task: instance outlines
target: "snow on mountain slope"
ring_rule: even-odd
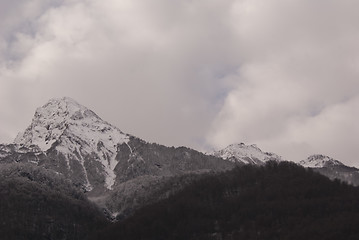
[[[313,168],[322,168],[328,166],[344,166],[344,164],[339,161],[332,158],[324,155],[317,154],[309,157],[305,160],[300,161],[300,162],[298,163],[304,167]]]
[[[221,150],[215,152],[210,155],[212,155],[235,162],[238,162],[246,164],[251,164],[260,165],[266,162],[271,160],[278,161],[283,161],[283,159],[279,156],[273,153],[264,152],[255,145],[246,145],[243,143],[239,143],[241,144],[232,144],[225,148]]]
[[[87,190],[91,190],[92,187],[87,175],[87,170],[85,164],[85,158],[90,155],[101,164],[105,173],[105,187],[111,189],[115,181],[116,176],[114,170],[117,164],[116,156],[118,149],[118,145],[125,143],[127,144],[130,136],[124,133],[117,128],[104,121],[93,112],[70,98],[62,98],[60,99],[52,99],[42,107],[37,109],[31,124],[24,132],[19,134],[15,140],[15,143],[28,147],[35,145],[39,146],[42,151],[49,153],[53,148],[65,157],[67,168],[71,168],[70,159],[78,161],[83,169],[83,173],[86,181],[85,185]]]

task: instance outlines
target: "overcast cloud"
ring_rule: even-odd
[[[359,126],[359,17],[357,13],[359,2],[352,0],[265,0],[186,0],[180,1],[158,0],[151,1],[129,0],[41,0],[19,1],[1,0],[0,8],[0,142],[11,142],[17,133],[29,125],[35,109],[54,97],[69,96],[93,110],[105,120],[117,126],[122,130],[147,140],[167,145],[186,145],[200,150],[217,149],[235,142],[255,143],[264,150],[275,152],[288,159],[297,161],[315,153],[327,154],[350,165],[359,166]]]

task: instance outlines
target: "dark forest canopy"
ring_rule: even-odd
[[[0,239],[5,240],[36,240],[49,239],[53,240],[62,239],[82,239],[94,230],[105,226],[106,220],[103,215],[94,204],[90,203],[82,193],[66,179],[52,171],[48,170],[28,164],[2,164],[0,171]]]
[[[3,165],[0,171],[0,233],[1,239],[102,239],[119,239],[124,240],[157,239],[262,239],[315,240],[359,239],[359,189],[336,180],[332,181],[320,174],[288,162],[277,163],[270,162],[263,166],[244,166],[222,173],[206,173],[199,177],[194,178],[182,189],[165,199],[137,210],[134,214],[121,222],[111,223],[105,220],[102,213],[80,192],[69,181],[51,171],[26,164]]]
[[[116,223],[97,233],[90,239],[234,239],[286,239],[290,240],[303,239],[359,239],[359,189],[336,180],[332,181],[325,177],[312,171],[288,162],[278,163],[270,162],[263,167],[245,166],[220,174],[206,176],[197,180],[183,190],[169,198],[152,205],[145,207],[126,220]]]

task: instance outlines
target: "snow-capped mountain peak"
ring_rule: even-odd
[[[52,99],[43,106],[37,109],[31,124],[25,131],[17,136],[14,142],[26,146],[35,145],[39,146],[41,150],[46,151],[51,147],[53,143],[60,140],[65,135],[71,135],[87,142],[87,145],[94,145],[90,143],[96,142],[96,147],[99,140],[105,142],[117,142],[119,134],[121,139],[127,136],[118,129],[104,121],[94,113],[94,112],[79,104],[73,99],[65,97],[66,98]]]
[[[283,161],[283,159],[279,156],[273,153],[264,152],[254,144],[250,145],[247,145],[243,143],[238,143],[240,144],[232,144],[221,150],[212,153],[212,155],[225,159],[235,162],[241,162],[245,164],[259,164],[259,165],[271,160],[278,161]]]
[[[84,171],[87,183],[87,188],[91,189],[90,184],[87,178],[87,172],[84,164],[86,156],[95,156],[96,161],[101,163],[106,174],[105,186],[110,189],[114,183],[116,177],[114,170],[117,164],[116,156],[118,150],[117,148],[119,144],[128,143],[130,136],[124,133],[117,128],[104,121],[93,112],[70,98],[66,98],[52,99],[43,106],[37,109],[31,124],[24,132],[19,134],[14,142],[27,147],[37,145],[42,151],[47,152],[54,148],[58,153],[62,154],[66,160],[68,168],[71,168],[70,160],[75,159],[80,163]]]
[[[314,168],[321,168],[329,166],[338,166],[345,165],[339,161],[327,156],[319,154],[315,154],[317,155],[312,155],[305,160],[300,161],[299,164],[305,167]]]
[[[18,144],[21,144],[26,146],[35,145],[39,146],[43,151],[47,151],[51,147],[54,142],[58,140],[69,126],[70,125],[77,125],[81,122],[83,123],[91,121],[102,121],[96,114],[86,108],[70,98],[61,98],[59,99],[52,99],[43,106],[37,109],[31,124],[25,131],[24,133],[19,133],[14,142]]]

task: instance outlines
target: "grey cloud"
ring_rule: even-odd
[[[109,1],[87,0],[56,1],[54,6],[50,0],[31,1],[33,11],[25,11],[30,3],[24,1],[16,5],[9,1],[2,1],[9,14],[2,16],[7,30],[0,31],[0,79],[1,135],[3,139],[13,137],[28,124],[35,109],[53,97],[69,96],[92,109],[105,119],[123,130],[148,140],[170,145],[187,145],[197,148],[207,146],[222,147],[233,142],[257,143],[266,150],[278,152],[288,158],[298,160],[317,150],[354,164],[357,151],[352,145],[343,143],[345,137],[352,142],[358,140],[354,134],[357,129],[353,124],[359,117],[354,109],[358,92],[358,67],[359,61],[357,25],[359,19],[355,11],[359,4],[354,1],[290,1],[278,0],[262,1],[258,0],[222,1],[178,1],[158,0],[147,2],[137,0]],[[349,116],[340,121],[333,121],[324,128],[319,128],[317,123],[340,114]],[[328,137],[329,132],[335,133],[342,140],[334,140]],[[339,127],[343,123],[356,129],[350,130]],[[334,145],[339,147],[338,151],[332,151]]]
[[[243,82],[230,92],[221,111],[217,117],[208,136],[209,142],[218,146],[222,146],[238,140],[254,142],[272,151],[276,151],[288,159],[300,160],[311,154],[318,152],[334,156],[351,164],[356,164],[357,149],[349,147],[348,142],[357,142],[356,132],[358,128],[352,123],[359,120],[354,106],[347,101],[356,98],[359,94],[358,68],[359,52],[356,42],[359,35],[354,29],[358,27],[357,23],[358,17],[354,10],[359,4],[354,2],[319,1],[314,3],[309,1],[270,1],[263,3],[254,1],[249,11],[238,15],[244,24],[238,27],[241,38],[242,47],[245,47],[244,60],[237,77],[237,82]],[[340,112],[333,111],[329,115],[326,109],[331,109],[340,104],[347,110],[346,115],[340,115],[343,121],[333,121],[330,125],[326,125],[331,118],[339,117]],[[349,126],[353,130],[343,129],[343,124]]]
[[[44,11],[32,24],[38,27],[35,36],[22,34],[14,44],[18,50],[24,47],[22,58],[11,68],[2,69],[3,82],[16,81],[18,86],[27,92],[23,99],[31,99],[32,110],[49,98],[60,95],[68,95],[91,107],[106,119],[124,130],[150,140],[175,145],[195,145],[201,142],[206,131],[219,106],[213,108],[211,103],[217,103],[218,92],[227,90],[216,77],[236,65],[236,56],[232,56],[233,34],[222,20],[228,9],[227,4],[214,1],[210,6],[204,2],[184,1],[180,3],[171,3],[167,1],[155,1],[150,4],[139,1],[65,1],[61,6]],[[31,117],[29,112],[25,118]]]

